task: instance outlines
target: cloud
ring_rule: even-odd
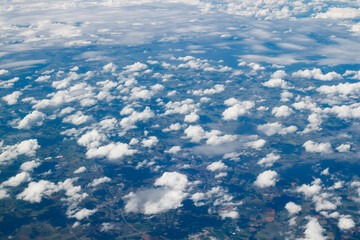
[[[17,125],[16,128],[21,129],[30,129],[33,127],[37,127],[42,125],[46,115],[36,110],[31,113],[25,116],[24,119],[20,120]]]
[[[155,136],[150,136],[149,138],[145,139],[143,139],[141,143],[142,143],[143,147],[150,147],[148,148],[155,146],[159,141],[157,137]]]
[[[18,99],[22,94],[22,92],[18,91],[14,91],[14,92],[10,94],[3,97],[2,98],[3,100],[7,102],[8,105],[12,105],[16,104]]]
[[[109,143],[108,145],[102,146],[98,148],[90,148],[86,153],[86,157],[89,158],[101,158],[105,157],[109,160],[112,161],[119,160],[126,156],[130,156],[134,155],[137,151],[138,150],[131,149],[129,145],[125,143],[117,142],[119,143]]]
[[[290,216],[295,215],[301,211],[302,210],[301,206],[296,204],[293,202],[288,202],[285,206],[285,208],[289,213]]]
[[[80,125],[90,121],[92,118],[91,116],[87,116],[85,115],[80,111],[76,112],[76,113],[65,118],[63,120],[64,123],[70,123],[76,125]]]
[[[321,185],[321,180],[319,179],[315,179],[312,183],[311,185],[305,184],[304,184],[300,186],[296,189],[297,192],[302,193],[307,197],[311,197],[315,195],[318,195],[322,189]]]
[[[284,135],[293,133],[297,131],[297,127],[292,125],[293,126],[285,127],[281,124],[277,122],[273,122],[275,123],[268,123],[263,125],[259,125],[258,128],[258,130],[264,132],[267,136],[271,136],[277,134]]]
[[[141,212],[147,215],[155,214],[167,211],[171,209],[175,209],[182,206],[182,201],[187,197],[188,193],[184,192],[189,183],[186,176],[180,173],[176,172],[165,172],[162,176],[155,181],[154,186],[159,187],[146,190],[139,191],[136,193],[131,192],[131,193],[124,197],[126,201],[125,210],[127,212]]]
[[[140,121],[145,122],[154,117],[155,117],[155,115],[153,111],[148,107],[147,107],[141,112],[133,111],[130,116],[124,118],[120,121],[120,125],[125,129],[128,129],[135,128],[135,124]]]
[[[344,215],[346,216],[341,216],[338,223],[338,226],[340,230],[348,230],[354,227],[355,227],[355,223],[354,222],[349,215]]]
[[[199,115],[198,115],[194,112],[190,113],[190,114],[185,116],[184,121],[184,122],[188,122],[191,123],[195,122],[199,120]]]
[[[336,149],[338,152],[349,152],[351,147],[351,145],[349,144],[343,144],[339,145]]]
[[[277,117],[277,118],[282,117],[286,117],[290,116],[293,112],[293,110],[287,106],[283,105],[284,106],[276,107],[273,108],[271,113]]]
[[[75,218],[80,221],[81,220],[85,218],[87,218],[97,212],[97,209],[90,210],[85,208],[83,209],[82,209],[73,215],[72,217]]]
[[[267,140],[262,139],[258,139],[260,140],[251,141],[247,143],[246,142],[246,146],[256,149],[260,149],[261,148],[265,145],[266,141]]]
[[[145,64],[138,62],[134,63],[135,64],[125,66],[124,68],[126,71],[127,72],[137,72],[147,69],[148,66]]]
[[[36,160],[31,160],[33,161],[23,162],[25,163],[21,164],[20,169],[25,172],[32,172],[34,168],[36,168],[42,164],[40,162]]]
[[[318,143],[311,141],[313,140],[309,140],[303,144],[303,146],[307,152],[316,153],[324,153],[324,154],[328,153],[332,153],[333,151],[329,142],[323,143]]]
[[[111,179],[107,177],[103,177],[101,178],[95,179],[88,185],[91,187],[95,187],[103,183],[110,182],[111,180]]]
[[[36,139],[31,139],[29,140],[25,140],[17,144],[8,146],[3,146],[3,142],[0,142],[0,148],[1,152],[0,157],[0,164],[3,163],[9,162],[11,160],[16,158],[21,155],[32,156],[34,156],[36,152],[40,147]]]
[[[43,196],[49,196],[53,193],[59,191],[59,189],[57,185],[53,183],[46,180],[41,180],[38,182],[33,182],[29,183],[28,187],[23,190],[24,191],[19,194],[18,194],[16,198],[31,202],[32,203],[37,203],[41,202]]]
[[[300,70],[291,74],[293,75],[291,76],[301,78],[306,78],[310,79],[312,78],[317,80],[326,81],[338,80],[342,79],[342,76],[339,74],[333,71],[326,74],[323,74],[320,68],[315,68],[312,70],[307,70],[309,69],[304,70]]]
[[[360,17],[360,12],[358,8],[344,7],[340,8],[338,7],[330,7],[326,12],[322,13],[317,13],[315,17],[315,18],[319,18],[328,19],[328,18],[333,19],[351,19]]]
[[[239,213],[235,210],[225,210],[223,211],[222,211],[219,213],[222,219],[228,218],[235,219],[239,217]]]
[[[280,156],[276,154],[273,153],[267,154],[266,157],[263,158],[256,163],[262,166],[269,167],[273,166],[273,165],[276,161],[280,159]]]
[[[271,79],[261,84],[263,85],[263,86],[271,88],[280,88],[287,89],[291,88],[289,84],[289,83],[284,80],[280,78],[274,78],[272,79]]]
[[[242,116],[250,112],[248,111],[255,106],[255,103],[252,101],[243,101],[241,102],[233,99],[229,99],[225,101],[225,105],[232,106],[228,108],[222,113],[222,118],[225,120],[237,120],[239,116]]]
[[[190,126],[184,130],[185,135],[186,133],[186,138],[190,138],[190,141],[193,142],[199,142],[204,138],[206,133],[202,127],[198,125],[194,126]]]
[[[201,126],[197,125],[193,126],[192,125],[190,126],[184,130],[185,135],[186,133],[186,138],[190,138],[190,141],[199,143],[202,139],[207,139],[206,144],[211,145],[218,145],[234,141],[237,139],[237,135],[230,135],[226,134],[222,136],[219,136],[223,133],[222,132],[218,130],[213,130],[209,132],[205,131],[204,130]]]
[[[327,239],[323,234],[325,230],[323,229],[316,218],[308,217],[307,218],[309,221],[305,227],[305,229],[304,233],[305,237],[303,238],[300,239],[302,240],[323,240]]]
[[[169,153],[174,154],[179,153],[177,152],[181,151],[181,147],[179,146],[175,146],[171,147],[169,150],[165,150],[165,153]]]
[[[226,170],[227,168],[227,166],[220,160],[221,161],[214,162],[207,166],[207,170],[215,172],[213,171],[219,171]]]
[[[29,173],[25,172],[22,172],[18,174],[17,175],[10,178],[6,181],[1,184],[1,186],[10,187],[15,187],[20,185],[21,183],[31,181],[31,178]]]
[[[76,171],[75,169],[74,174],[77,174],[82,173],[86,171],[86,167],[83,166],[79,167]]]
[[[98,132],[97,130],[93,129],[93,130],[86,133],[81,136],[77,141],[78,144],[85,147],[90,148],[94,148],[99,146],[104,142],[106,141],[106,137],[105,135]]]
[[[260,188],[272,187],[275,186],[275,185],[278,180],[278,176],[277,172],[270,170],[262,172],[258,175],[256,180],[254,183],[254,185]]]

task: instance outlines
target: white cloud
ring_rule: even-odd
[[[260,160],[259,160],[257,164],[258,164],[262,166],[269,167],[273,166],[273,165],[276,161],[280,159],[280,156],[276,154],[272,153],[268,154],[267,153],[266,157],[265,157]]]
[[[291,74],[293,75],[291,76],[301,78],[306,78],[310,79],[312,78],[317,80],[326,81],[338,80],[342,79],[342,76],[339,74],[335,72],[330,72],[326,74],[323,74],[321,70],[317,68],[312,69],[314,70],[307,70],[309,69],[304,70],[300,70]]]
[[[221,161],[214,162],[207,166],[207,170],[212,171],[222,171],[227,169],[227,166],[220,160]]]
[[[305,229],[304,233],[305,237],[300,240],[323,240],[327,239],[324,235],[323,237],[324,230],[321,226],[316,218],[308,217],[307,218],[309,221],[305,227]]]
[[[85,218],[87,218],[92,215],[96,212],[97,212],[97,209],[90,210],[85,208],[83,209],[82,209],[73,215],[72,217],[75,218],[80,221],[81,220]]]
[[[0,163],[4,163],[9,161],[19,156],[19,155],[34,156],[36,152],[36,150],[40,148],[36,139],[31,139],[29,140],[25,140],[20,143],[13,145],[7,146],[3,146],[3,142],[0,142],[0,148],[1,152],[0,157]]]
[[[139,62],[138,62],[134,63],[135,64],[125,66],[124,68],[126,71],[127,72],[137,72],[147,69],[147,65]]]
[[[302,210],[301,206],[296,204],[293,202],[288,202],[285,206],[286,210],[288,211],[290,216],[293,215],[297,214],[298,213]]]
[[[223,211],[222,211],[219,213],[222,219],[228,218],[235,219],[239,217],[239,213],[235,210],[225,210]]]
[[[327,18],[336,19],[351,19],[360,17],[360,12],[358,8],[344,7],[341,8],[337,7],[331,7],[325,12],[316,14],[315,18],[320,18],[329,19]]]
[[[99,146],[104,142],[106,141],[106,137],[105,135],[98,132],[97,130],[93,129],[93,130],[86,133],[81,136],[77,141],[78,144],[85,147],[90,148],[94,148]]]
[[[199,142],[204,138],[206,133],[202,127],[198,125],[194,126],[190,126],[184,130],[185,135],[186,133],[186,138],[190,138],[190,141],[195,142]]]
[[[351,219],[352,218],[348,215],[344,216],[341,216],[338,223],[338,226],[340,230],[348,230],[354,227],[355,227],[355,222]]]
[[[28,187],[24,189],[21,193],[17,195],[17,199],[21,199],[33,203],[37,203],[41,202],[42,198],[44,195],[49,196],[53,193],[59,191],[59,189],[57,185],[53,183],[46,180],[41,180],[38,182],[33,182],[29,183]]]
[[[195,122],[199,120],[199,115],[198,115],[194,112],[190,113],[190,114],[185,116],[184,121],[187,122],[191,123]]]
[[[261,84],[263,85],[263,86],[271,88],[281,88],[286,89],[290,88],[290,87],[289,83],[284,80],[280,78],[273,78],[275,79],[271,79]]]
[[[183,192],[189,184],[186,175],[176,172],[165,172],[162,176],[155,181],[154,186],[158,186],[160,188],[156,188],[140,191],[136,193],[131,193],[124,197],[126,201],[125,210],[127,212],[141,212],[147,215],[160,213],[167,211],[171,209],[175,209],[182,206],[182,202],[189,193]]]
[[[7,102],[8,105],[13,105],[17,103],[18,99],[22,94],[22,92],[18,91],[16,91],[12,93],[1,98],[3,99],[3,100]]]
[[[145,147],[150,147],[148,148],[155,146],[159,141],[157,137],[155,136],[150,136],[149,138],[145,139],[142,140],[142,145]]]
[[[1,186],[11,187],[15,187],[20,185],[21,183],[31,181],[31,178],[29,173],[25,172],[21,172],[15,176],[11,177],[6,181],[1,184]]]
[[[34,168],[38,168],[36,167],[40,166],[41,163],[40,162],[36,160],[31,160],[33,161],[24,162],[20,167],[21,170],[25,172],[32,172]]]
[[[351,147],[351,145],[349,144],[343,144],[339,145],[336,149],[338,152],[349,152]]]
[[[271,136],[275,134],[277,134],[284,135],[293,133],[297,131],[297,127],[292,125],[293,126],[285,127],[281,124],[277,122],[273,122],[275,123],[268,123],[263,125],[259,125],[258,128],[258,130],[264,132],[267,136]]]
[[[210,95],[223,92],[225,90],[225,86],[222,84],[216,84],[213,88],[202,90],[195,90],[193,91],[193,95],[201,96],[206,95]]]
[[[31,113],[25,116],[24,119],[20,120],[17,125],[16,128],[21,129],[30,129],[33,127],[41,126],[46,116],[46,115],[36,110]]]
[[[275,185],[278,180],[278,176],[277,172],[270,170],[262,172],[258,175],[256,180],[254,183],[254,185],[260,188],[272,187],[275,186]]]
[[[101,178],[95,179],[88,185],[91,187],[95,187],[103,183],[110,182],[111,180],[111,179],[107,177],[103,177]]]
[[[180,151],[181,151],[181,147],[179,146],[175,146],[171,147],[169,150],[165,150],[166,153],[176,154],[177,153]]]
[[[124,118],[120,121],[120,125],[125,129],[128,129],[135,128],[135,124],[140,121],[145,122],[155,116],[154,112],[148,107],[146,107],[143,112],[141,112],[133,111],[129,116]]]
[[[261,148],[265,145],[266,141],[267,140],[262,139],[258,139],[260,140],[251,141],[247,143],[246,142],[246,146],[256,149],[260,149]]]
[[[130,156],[134,155],[137,151],[138,150],[130,149],[129,145],[124,143],[119,142],[117,143],[111,143],[107,145],[99,147],[100,148],[90,148],[86,153],[86,157],[89,158],[100,158],[105,157],[109,160],[118,160],[126,156]]]
[[[0,187],[0,199],[3,199],[9,197],[11,196],[7,193],[6,189],[1,189]]]
[[[318,153],[332,153],[333,151],[329,142],[323,143],[318,143],[311,141],[313,140],[309,140],[303,144],[303,146],[307,152]]]
[[[304,184],[300,186],[296,189],[297,192],[302,193],[307,197],[311,197],[315,195],[318,195],[322,189],[321,185],[320,187],[321,181],[320,179],[315,179],[312,183],[311,185]]]
[[[293,112],[293,110],[287,106],[286,105],[282,105],[284,106],[276,107],[273,108],[271,113],[277,117],[286,117],[290,116]]]
[[[91,120],[93,118],[90,116],[85,115],[80,111],[79,111],[74,114],[70,115],[63,119],[63,122],[66,123],[71,123],[75,125],[80,125],[87,122]]]
[[[239,102],[241,101],[234,101],[233,99],[229,99],[225,101],[226,106],[227,105],[232,105],[232,106],[226,109],[222,114],[223,119],[226,120],[237,120],[239,116],[242,116],[250,112],[248,111],[255,106],[255,103],[252,101],[245,101]]]
[[[83,166],[79,167],[76,171],[75,169],[74,174],[77,174],[82,173],[86,171],[86,167]]]

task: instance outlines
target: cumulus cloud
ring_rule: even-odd
[[[214,162],[207,166],[207,170],[212,171],[222,171],[227,169],[227,166],[221,161],[216,161],[218,162]]]
[[[312,185],[304,184],[300,186],[296,189],[297,192],[302,193],[307,197],[311,197],[315,195],[318,195],[322,189],[321,185],[321,181],[320,179],[316,179],[310,184]]]
[[[298,128],[295,126],[284,127],[283,125],[277,122],[273,122],[275,123],[268,123],[263,125],[259,125],[258,128],[258,130],[264,132],[267,136],[271,136],[275,134],[286,135],[286,134],[290,134],[296,132]]]
[[[278,117],[286,117],[290,116],[293,112],[293,110],[287,106],[285,105],[278,107],[274,107],[271,113],[276,117],[280,118]]]
[[[63,122],[66,123],[71,123],[75,125],[80,125],[85,123],[91,120],[93,118],[90,116],[85,115],[80,111],[79,111],[74,114],[70,115],[63,119]]]
[[[17,199],[21,199],[33,203],[38,203],[42,201],[43,196],[49,196],[53,193],[59,191],[59,189],[57,185],[49,181],[45,180],[41,180],[38,182],[33,182],[29,183],[28,187],[24,189],[21,193],[17,195]]]
[[[143,147],[150,147],[148,148],[155,146],[159,141],[157,137],[155,136],[150,136],[149,138],[141,140],[143,141],[141,142]]]
[[[254,183],[254,185],[260,188],[272,187],[275,186],[275,185],[278,180],[278,176],[277,172],[270,170],[262,172],[258,175],[256,180]]]
[[[290,216],[295,215],[301,211],[302,210],[301,206],[296,204],[293,202],[288,202],[285,206],[285,208],[289,213]]]
[[[169,150],[165,150],[166,153],[176,154],[177,153],[180,151],[181,151],[181,147],[179,146],[175,146],[171,147]]]
[[[222,219],[228,218],[235,219],[239,217],[239,215],[238,211],[234,210],[225,210],[223,211],[222,211],[218,214],[220,215]]]
[[[74,214],[72,217],[75,218],[80,221],[81,220],[85,218],[87,218],[97,212],[97,209],[92,209],[92,210],[84,208],[85,209],[82,209]]]
[[[194,112],[190,113],[190,114],[185,116],[184,121],[187,122],[191,123],[195,122],[199,120],[199,115],[198,115]]]
[[[83,166],[79,167],[76,171],[75,169],[74,174],[77,174],[82,173],[86,171],[86,167]]]
[[[197,125],[193,126],[190,126],[184,130],[185,135],[186,133],[186,138],[190,138],[190,141],[199,143],[202,139],[207,139],[206,144],[211,145],[219,145],[227,142],[231,142],[236,140],[238,136],[234,135],[230,135],[228,134],[222,135],[222,132],[218,130],[213,130],[209,132],[205,131],[201,126]]]
[[[22,92],[18,91],[16,91],[12,93],[1,98],[3,99],[3,100],[7,102],[8,105],[13,105],[17,103],[18,99],[22,94]]]
[[[266,141],[267,140],[262,139],[258,139],[260,140],[251,141],[247,143],[246,142],[246,146],[256,149],[260,149],[261,148],[265,145]]]
[[[125,209],[126,212],[141,212],[147,215],[155,214],[167,211],[171,209],[175,209],[182,206],[182,201],[187,197],[188,193],[184,192],[189,183],[186,176],[180,173],[176,172],[165,172],[162,176],[155,181],[154,186],[159,188],[154,188],[137,192],[135,193],[132,192],[125,197],[126,202]]]
[[[311,140],[309,140],[303,144],[303,146],[307,152],[318,153],[332,153],[333,151],[329,142],[323,143],[317,143]]]
[[[46,115],[36,110],[26,116],[21,120],[18,122],[16,128],[21,129],[30,129],[33,127],[41,126],[46,116]]]
[[[237,120],[239,116],[242,116],[248,113],[250,109],[254,107],[255,105],[256,104],[252,101],[238,101],[232,98],[225,101],[225,105],[231,106],[225,110],[222,114],[222,118],[225,120]]]
[[[124,118],[120,121],[120,125],[125,129],[128,129],[135,128],[135,124],[140,121],[145,122],[154,117],[155,115],[153,111],[148,107],[147,107],[141,112],[133,111],[129,116]]]
[[[111,179],[107,177],[103,177],[101,178],[95,179],[88,185],[91,187],[95,187],[103,183],[110,182],[111,180]]]
[[[335,72],[330,72],[326,74],[323,74],[321,70],[317,68],[312,69],[314,70],[307,70],[309,69],[304,70],[300,70],[291,74],[294,77],[313,79],[324,81],[340,80],[342,77],[341,75]]]
[[[275,154],[273,153],[269,153],[271,154],[267,154],[266,157],[265,157],[260,160],[259,160],[257,164],[261,165],[262,166],[269,167],[273,166],[273,165],[276,161],[280,159],[280,155]]]
[[[17,175],[10,178],[6,181],[1,184],[1,186],[10,187],[14,187],[18,186],[24,182],[32,181],[29,173],[25,172],[22,172],[18,174]]]
[[[117,142],[119,143],[109,143],[108,145],[102,146],[98,148],[90,148],[86,153],[86,157],[89,158],[101,158],[106,157],[107,159],[112,161],[121,159],[126,156],[130,156],[134,155],[137,151],[138,150],[131,149],[129,145],[125,143]]]
[[[81,136],[77,141],[78,144],[85,147],[90,148],[94,148],[99,146],[104,142],[106,141],[106,137],[105,135],[98,132],[97,130],[93,129],[93,130],[86,133]]]
[[[36,152],[40,147],[36,139],[31,139],[29,140],[25,140],[17,144],[8,146],[3,146],[3,142],[0,142],[0,148],[1,152],[0,157],[0,164],[3,163],[9,162],[10,160],[14,159],[20,155],[33,156],[34,156]]]
[[[307,218],[309,221],[305,227],[304,235],[306,236],[300,240],[323,240],[327,239],[323,234],[325,230],[323,229],[316,218],[311,217],[307,217]]]
[[[36,168],[42,164],[40,162],[36,160],[31,160],[33,161],[23,162],[25,163],[21,164],[20,169],[25,172],[32,172],[34,168]]]
[[[286,89],[290,88],[290,84],[284,80],[280,78],[273,78],[275,79],[271,79],[261,84],[263,85],[263,86],[271,88],[281,88]]]
[[[343,144],[339,145],[336,149],[338,152],[349,152],[351,147],[351,145],[349,144]]]
[[[131,72],[137,72],[147,69],[148,66],[145,64],[138,62],[135,63],[131,65],[128,65],[124,67],[125,71],[130,73]]]
[[[348,230],[354,227],[355,227],[355,222],[352,220],[350,215],[344,215],[346,216],[341,216],[338,223],[338,226],[340,230]]]

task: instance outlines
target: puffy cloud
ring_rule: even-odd
[[[334,106],[330,108],[325,108],[324,111],[326,113],[332,113],[336,114],[338,118],[344,119],[355,118],[360,118],[360,105],[359,103],[355,103],[355,104],[348,105]]]
[[[271,88],[281,88],[286,89],[290,88],[289,83],[284,80],[280,78],[273,78],[275,79],[271,79],[261,84],[263,85],[263,86]]]
[[[13,84],[19,80],[19,77],[14,77],[16,78],[13,78],[9,80],[5,81],[1,81],[0,84],[0,88],[11,88],[15,85]]]
[[[140,121],[145,122],[155,116],[154,112],[148,107],[146,107],[143,112],[141,112],[133,111],[130,116],[124,118],[120,121],[120,125],[125,129],[128,129],[135,128],[135,124]]]
[[[233,99],[229,99],[225,101],[226,106],[227,105],[231,105],[231,107],[227,108],[222,114],[222,118],[225,120],[237,120],[239,116],[242,116],[248,113],[249,110],[255,106],[255,103],[252,101],[245,101],[239,102],[241,101],[234,101]]]
[[[359,82],[355,83],[351,83],[347,82],[345,83],[341,83],[337,85],[327,86],[329,85],[323,85],[316,89],[317,92],[324,94],[334,95],[338,94],[342,96],[346,96],[350,95],[357,94],[360,92],[360,84]]]
[[[181,147],[179,146],[175,146],[171,147],[169,150],[165,150],[166,153],[176,154],[177,153],[180,151],[181,151]]]
[[[8,105],[12,105],[16,104],[18,99],[22,94],[22,92],[18,91],[16,91],[12,93],[1,98],[3,99],[3,100],[7,102]]]
[[[92,215],[96,212],[97,212],[97,209],[90,210],[85,208],[83,209],[82,209],[73,215],[72,217],[75,218],[80,221],[81,220],[85,218],[87,218]]]
[[[125,71],[130,73],[131,72],[137,72],[147,69],[148,66],[145,64],[138,62],[135,63],[131,65],[128,65],[124,67]]]
[[[41,126],[46,116],[46,115],[36,110],[24,117],[24,119],[20,120],[17,125],[16,128],[21,129],[31,129],[32,127]]]
[[[338,223],[338,226],[340,230],[348,230],[354,227],[355,227],[355,223],[351,218],[349,215],[344,215],[346,216],[341,216]]]
[[[53,193],[59,191],[59,187],[55,184],[46,180],[41,180],[38,182],[33,182],[29,183],[28,187],[24,189],[21,193],[17,195],[17,199],[21,199],[33,203],[37,203],[41,202],[43,196],[49,196]]]
[[[202,90],[195,90],[193,91],[193,95],[201,96],[205,95],[209,95],[223,92],[225,90],[225,86],[221,84],[216,84],[213,88]]]
[[[186,138],[190,138],[190,141],[195,142],[199,142],[204,138],[206,133],[202,127],[198,125],[194,126],[190,126],[184,130],[185,135],[186,133]]]
[[[10,178],[6,181],[1,184],[1,186],[11,187],[15,187],[20,185],[21,183],[31,181],[31,178],[29,173],[25,172],[22,172],[18,174],[17,175]]]
[[[181,127],[180,123],[174,123],[176,124],[171,124],[168,128],[164,128],[162,131],[164,132],[177,131],[181,129]]]
[[[166,110],[164,114],[166,115],[175,114],[188,114],[195,111],[199,105],[200,104],[194,104],[194,100],[190,99],[187,99],[180,102],[175,102],[169,101],[165,106]]]
[[[103,177],[101,178],[95,179],[88,185],[91,187],[95,187],[103,183],[110,182],[111,180],[111,179],[107,177]]]
[[[267,140],[262,139],[258,139],[260,140],[251,141],[247,143],[246,142],[246,146],[256,149],[260,149],[261,148],[265,145],[266,141]]]
[[[33,161],[24,162],[20,167],[21,170],[25,172],[32,172],[34,168],[36,168],[42,164],[40,162],[36,160],[31,160]]]
[[[36,152],[36,150],[40,148],[36,139],[32,139],[28,140],[25,140],[17,144],[9,146],[3,146],[3,142],[0,142],[0,148],[1,152],[0,157],[0,163],[4,163],[9,161],[19,156],[19,155],[34,156]]]
[[[327,239],[324,235],[323,237],[324,230],[321,226],[316,218],[308,217],[307,218],[309,221],[305,227],[305,229],[304,233],[305,237],[300,240],[323,240]]]
[[[265,157],[260,160],[259,160],[257,164],[258,164],[262,166],[269,167],[273,166],[273,165],[276,161],[280,159],[280,156],[276,154],[272,153],[268,154],[267,153],[266,157]]]
[[[222,211],[219,213],[222,219],[228,218],[235,219],[239,217],[239,213],[235,210],[225,210],[223,211]]]
[[[74,174],[77,174],[82,173],[86,171],[86,167],[83,166],[79,167],[76,171],[75,169]]]
[[[273,122],[275,123],[269,123],[262,125],[258,126],[258,130],[263,132],[268,136],[273,136],[271,135],[277,134],[284,135],[294,133],[296,130],[297,132],[297,127],[292,125],[293,126],[285,127],[281,124],[277,122]]]
[[[296,189],[297,192],[302,193],[307,197],[311,197],[315,195],[318,195],[322,189],[321,185],[320,187],[321,181],[320,179],[315,179],[312,183],[311,185],[305,184],[304,184],[300,186]]]
[[[322,13],[318,13],[315,17],[317,18],[321,18],[328,19],[328,18],[335,19],[349,19],[356,18],[360,17],[360,12],[358,8],[344,7],[330,7],[326,12]]]
[[[137,152],[137,150],[130,149],[129,145],[124,143],[118,142],[120,143],[111,143],[107,145],[99,147],[100,148],[90,148],[86,153],[86,157],[89,158],[100,158],[105,157],[109,160],[118,160],[126,156],[131,156]]]
[[[298,213],[302,210],[301,206],[296,204],[293,202],[288,202],[285,206],[285,208],[289,213],[290,217],[292,215],[294,215]]]
[[[260,188],[272,187],[275,186],[275,185],[278,180],[278,176],[277,172],[270,170],[262,172],[258,175],[256,180],[254,183],[254,185]]]
[[[335,149],[339,152],[346,152],[350,151],[351,145],[349,144],[342,144],[340,145]]]
[[[304,70],[300,70],[296,72],[292,73],[292,75],[293,77],[306,78],[310,79],[311,78],[323,81],[327,81],[338,80],[342,79],[342,76],[339,74],[335,72],[330,72],[326,74],[323,74],[321,70],[317,68],[312,69],[314,70],[307,70],[309,69]]]
[[[103,71],[106,72],[115,72],[117,67],[116,65],[112,63],[109,63],[103,66]]]
[[[160,188],[156,188],[140,191],[136,193],[131,193],[124,197],[126,201],[125,210],[127,212],[141,212],[147,215],[160,213],[167,211],[171,209],[175,209],[182,206],[182,202],[189,193],[183,192],[189,184],[186,175],[176,172],[165,172],[162,176],[155,181],[154,186],[158,186]]]
[[[286,117],[290,116],[293,112],[292,109],[285,105],[278,107],[274,107],[272,111],[272,114],[276,116],[274,117]]]
[[[221,161],[216,161],[218,162],[214,162],[207,166],[207,170],[212,171],[219,171],[226,170],[227,168],[227,166]]]
[[[1,189],[0,187],[0,199],[3,199],[9,197],[11,196],[7,193],[6,189]]]
[[[145,147],[152,147],[156,145],[159,141],[157,137],[155,136],[150,136],[149,138],[145,139],[142,140],[142,145]]]
[[[222,132],[218,130],[213,130],[209,132],[204,131],[204,130],[201,126],[197,125],[195,126],[190,126],[184,130],[185,135],[186,133],[186,138],[190,138],[191,143],[192,142],[199,142],[203,139],[207,139],[206,144],[211,145],[219,145],[227,142],[231,142],[236,140],[238,136],[234,135],[230,135],[226,134],[222,136],[219,136],[223,133]]]
[[[104,134],[100,134],[97,130],[93,129],[93,130],[86,133],[81,136],[77,141],[78,144],[82,146],[84,146],[88,148],[94,148],[100,146],[102,142],[106,141],[106,137]]]
[[[90,116],[85,115],[80,111],[79,111],[74,114],[70,115],[63,119],[63,122],[67,123],[71,123],[75,125],[80,125],[87,122],[91,120],[93,118]]]
[[[318,143],[311,141],[313,140],[309,140],[303,144],[303,146],[307,152],[318,153],[332,153],[333,151],[329,142],[323,143]]]
[[[190,114],[185,116],[184,121],[187,122],[191,123],[195,122],[199,120],[199,115],[198,115],[194,112],[190,113]]]

